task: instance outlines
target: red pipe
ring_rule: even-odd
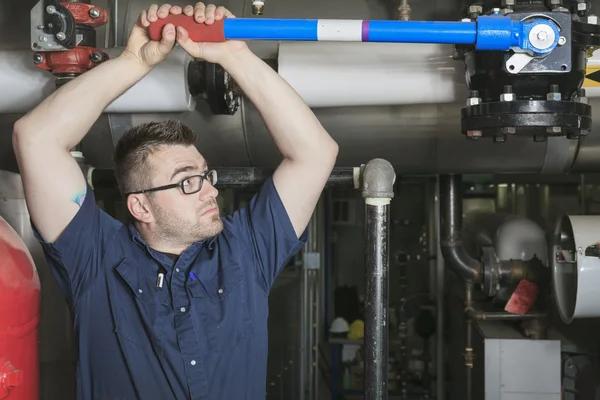
[[[41,289],[38,274],[30,254],[24,242],[6,221],[0,217],[0,400],[8,399],[13,400],[39,400],[39,362],[38,333]]]

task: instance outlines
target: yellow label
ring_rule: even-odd
[[[584,88],[595,87],[600,87],[600,65],[588,65],[586,69],[586,76],[584,80],[583,86]]]

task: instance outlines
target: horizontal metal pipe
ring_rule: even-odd
[[[481,321],[498,320],[513,320],[536,319],[542,319],[548,316],[544,313],[538,312],[534,313],[520,314],[514,314],[500,311],[492,312],[486,312],[473,309],[468,309],[467,312],[468,317],[472,319]]]
[[[215,187],[220,188],[248,188],[257,187],[264,183],[274,173],[274,169],[266,169],[250,167],[245,168],[230,167],[228,168],[214,168],[217,172],[217,182]],[[327,187],[339,187],[356,188],[357,180],[360,169],[351,167],[347,168],[334,168],[326,184]],[[110,169],[94,169],[88,172],[88,177],[90,185],[95,188],[99,187],[104,188],[116,188],[117,186],[114,170]]]

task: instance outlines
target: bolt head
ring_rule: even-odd
[[[598,23],[598,17],[595,15],[589,15],[587,18],[587,23],[590,24],[597,25]],[[581,2],[580,4],[582,4]]]
[[[583,11],[587,10],[587,3],[585,2],[579,2],[581,3],[577,3],[577,11]]]
[[[480,130],[468,130],[467,133],[467,137],[475,139],[481,137],[483,134],[484,133]]]
[[[501,5],[502,3],[502,7],[513,6],[515,5],[515,0],[502,0]]]
[[[90,9],[89,14],[92,18],[98,18],[100,16],[100,12],[99,9],[95,8],[91,8],[93,9]]]
[[[482,6],[478,5],[471,5],[469,8],[469,14],[481,14],[483,13],[483,9]]]
[[[66,36],[64,32],[58,32],[56,35],[57,39],[59,40],[63,40],[67,37]]]
[[[501,133],[504,134],[515,134],[516,132],[516,128],[514,127],[505,127],[501,128]]]
[[[90,59],[94,62],[100,62],[102,59],[102,55],[99,53],[97,52],[95,52],[90,55]]]
[[[513,101],[515,100],[515,94],[513,93],[504,93],[500,95],[500,101],[504,102]]]
[[[255,15],[263,15],[264,11],[264,3],[262,4],[252,4],[252,13]]]
[[[557,92],[551,92],[547,94],[547,100],[550,101],[560,101],[561,99],[561,93]]]
[[[37,64],[41,63],[43,60],[43,56],[41,54],[37,54],[37,52],[34,56],[34,63]]]
[[[547,129],[547,133],[554,134],[558,134],[562,132],[562,131],[561,127],[553,126],[555,127],[548,127]]]
[[[472,97],[467,99],[467,106],[471,106],[480,104],[481,102],[481,98],[476,97]]]
[[[561,46],[565,44],[566,42],[566,38],[564,36],[560,36],[559,38],[558,45]]]
[[[46,11],[50,14],[54,14],[56,11],[55,7],[51,5],[50,5],[46,7]]]

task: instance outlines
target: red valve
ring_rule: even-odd
[[[59,52],[51,52],[37,53],[34,57],[34,61],[37,67],[50,71],[54,74],[81,74],[94,67],[101,62],[108,60],[108,55],[100,50],[94,48],[81,46],[69,51]]]
[[[4,365],[0,369],[0,399],[4,399],[7,398],[11,390],[15,387],[19,386],[23,384],[24,377],[22,371],[18,370],[7,360]]]
[[[47,70],[56,75],[79,75],[95,67],[109,58],[107,54],[94,47],[92,42],[83,42],[72,50],[39,52],[34,55],[34,62],[37,67],[42,69]],[[89,4],[73,2],[61,2],[60,4],[68,10],[72,15],[76,24],[94,28],[104,25],[108,22],[108,12],[102,8]]]
[[[60,4],[70,12],[74,18],[76,24],[81,25],[85,25],[94,28],[104,25],[108,22],[108,12],[101,8],[90,4],[71,2],[61,2]]]
[[[150,23],[149,30],[149,35],[151,39],[156,41],[162,39],[162,31],[164,26],[169,23],[173,24],[176,27],[181,26],[186,29],[189,34],[191,40],[195,42],[222,42],[226,41],[224,31],[224,23],[225,19],[219,20],[210,25],[196,22],[193,16],[188,16],[181,14],[177,15],[171,15],[163,19],[161,18],[154,22]]]

